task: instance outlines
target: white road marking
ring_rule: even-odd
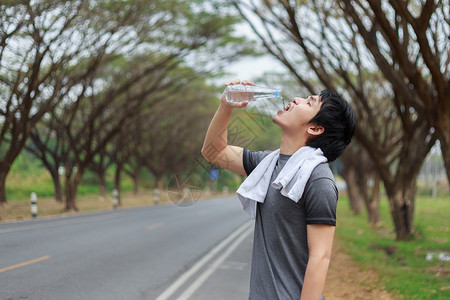
[[[252,231],[252,228],[248,228],[245,232],[234,241],[221,256],[216,259],[213,264],[204,271],[177,299],[180,300],[188,300],[201,286],[219,267],[232,253]]]
[[[242,234],[232,245],[230,248],[234,246],[235,247],[250,233],[253,227],[253,222],[247,222],[232,233],[224,240],[211,250],[196,263],[188,270],[183,274],[174,282],[161,294],[155,300],[167,300],[171,296],[185,283],[201,268],[225,247],[234,240],[240,235]],[[207,277],[211,275],[205,274],[207,272],[210,273],[209,269],[201,275],[202,278],[206,277],[201,283],[198,278],[194,283],[199,287]],[[218,259],[223,259],[219,264],[228,256],[229,249]],[[242,233],[245,231],[244,235]],[[191,290],[190,288],[187,290]]]

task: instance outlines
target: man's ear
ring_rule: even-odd
[[[307,130],[308,134],[312,135],[313,136],[317,136],[323,133],[324,131],[324,127],[314,124],[310,124],[310,125]]]

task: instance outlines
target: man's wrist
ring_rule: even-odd
[[[221,102],[218,108],[219,111],[229,115],[231,115],[233,111],[234,107],[233,107],[230,105],[226,104],[222,102]]]

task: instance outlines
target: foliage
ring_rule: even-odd
[[[405,239],[409,232],[414,230],[413,216],[416,177],[426,155],[438,137],[442,142],[444,161],[450,161],[445,157],[448,147],[444,145],[449,133],[448,111],[450,107],[445,99],[448,88],[448,57],[441,29],[447,32],[446,17],[442,4],[430,1],[408,5],[402,2],[382,1],[340,1],[336,2],[304,1],[279,1],[231,1],[268,52],[286,66],[292,76],[311,93],[316,93],[318,83],[330,90],[336,91],[351,101],[357,117],[355,136],[359,144],[365,148],[386,188],[388,194],[398,239]],[[357,167],[365,162],[361,156],[355,156],[348,162]],[[413,11],[418,8],[421,12],[418,16]]]
[[[198,76],[218,74],[226,63],[235,56],[253,54],[253,46],[231,28],[238,20],[233,12],[221,10],[221,1],[143,0],[111,1],[70,0],[65,1],[10,1],[1,3],[0,42],[0,95],[3,101],[0,107],[0,202],[6,202],[6,191],[5,182],[9,169],[31,135],[34,141],[28,148],[39,157],[55,179],[59,166],[65,166],[65,193],[68,209],[76,209],[75,197],[82,174],[89,164],[128,123],[145,102],[148,107],[154,103],[155,93],[164,89],[167,94],[173,93],[182,85],[186,85],[186,81],[171,82],[166,73],[178,66],[194,69]],[[61,184],[55,181],[55,187]]]
[[[111,1],[69,0],[65,1],[1,2],[2,12],[0,30],[0,93],[5,102],[0,105],[0,157],[0,202],[6,202],[5,180],[11,165],[28,141],[27,150],[39,158],[53,177],[57,199],[62,201],[62,186],[58,174],[59,167],[64,167],[65,198],[68,210],[76,209],[75,197],[84,172],[94,159],[97,164],[90,167],[101,173],[113,161],[105,162],[106,149],[112,149],[111,142],[123,142],[114,138],[128,126],[141,110],[150,110],[154,104],[180,92],[181,87],[189,86],[192,77],[206,79],[220,73],[223,66],[236,56],[254,53],[251,44],[231,28],[238,20],[235,13],[221,9],[222,1],[142,0]],[[111,160],[126,157],[125,153],[110,156]],[[193,97],[196,91],[183,91]],[[190,146],[188,141],[179,148]],[[117,171],[123,167],[123,161]]]

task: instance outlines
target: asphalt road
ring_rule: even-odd
[[[166,205],[68,216],[31,221],[0,223],[0,299],[34,299],[38,300],[105,299],[111,300],[156,299],[160,300],[173,299],[247,299],[253,228],[253,224],[241,208],[239,201],[234,196],[200,201],[189,207]]]

